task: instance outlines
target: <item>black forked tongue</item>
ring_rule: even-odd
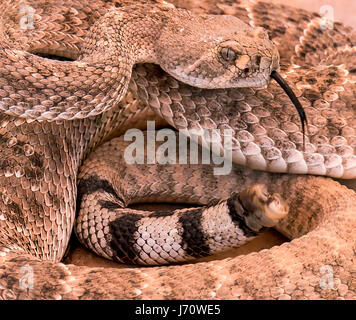
[[[270,76],[270,77],[274,79],[286,93],[296,108],[298,112],[299,116],[301,120],[302,129],[303,137],[303,148],[305,151],[305,125],[307,125],[308,124],[306,115],[304,110],[301,104],[290,87],[287,83],[281,76],[280,74],[273,70]]]

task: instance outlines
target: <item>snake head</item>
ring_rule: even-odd
[[[272,71],[279,69],[279,56],[277,48],[269,38],[264,28],[253,28],[233,16],[197,15],[181,10],[163,29],[159,37],[156,54],[160,65],[163,69],[177,79],[192,86],[209,89],[216,88],[261,87],[267,85]]]

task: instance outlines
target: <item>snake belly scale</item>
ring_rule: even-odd
[[[81,298],[279,298],[355,298],[355,192],[330,179],[313,176],[318,175],[344,179],[356,178],[355,49],[356,36],[352,29],[336,22],[332,30],[324,29],[319,15],[290,7],[255,1],[215,2],[200,0],[199,5],[173,0],[174,5],[152,1],[5,1],[1,2],[0,53],[0,231],[1,254],[0,293],[2,298]],[[104,142],[133,126],[143,127],[148,119],[163,121],[190,134],[191,130],[214,129],[233,131],[233,169],[229,176],[213,176],[211,167],[204,165],[154,166],[126,164],[122,157],[126,145],[122,137]],[[76,209],[80,209],[75,231],[84,244],[102,256],[123,262],[162,264],[183,261],[241,244],[264,228],[274,226],[293,241],[280,246],[247,255],[195,264],[123,269],[82,267],[61,264],[75,221]],[[268,80],[271,72],[280,68],[281,73],[292,86],[308,117],[305,150],[298,114],[281,88]],[[204,207],[167,212],[149,213],[125,208],[129,203],[162,200],[204,205]],[[20,268],[28,264],[34,272],[34,287],[24,291],[20,284]],[[322,286],[320,280],[325,266],[333,271],[333,286]],[[65,57],[64,61],[48,58],[52,55]]]

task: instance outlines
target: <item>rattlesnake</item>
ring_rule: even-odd
[[[252,169],[303,174],[313,174],[352,179],[356,177],[355,134],[356,122],[354,100],[355,32],[337,22],[332,30],[323,28],[319,15],[283,6],[246,0],[234,3],[199,1],[198,6],[175,0],[176,7],[188,7],[193,13],[178,11],[168,4],[126,1],[70,1],[6,1],[1,4],[0,108],[1,160],[0,171],[1,213],[0,217],[1,265],[0,289],[2,298],[218,298],[355,298],[355,195],[353,191],[330,179],[313,176],[270,174]],[[230,176],[213,176],[210,166],[151,166],[131,165],[121,169],[121,185],[127,186],[126,195],[136,194],[144,200],[151,200],[148,189],[168,200],[208,203],[214,199],[227,198],[231,191],[239,192],[251,184],[264,183],[287,199],[291,211],[276,228],[293,240],[278,247],[244,256],[194,264],[144,268],[129,267],[120,269],[80,267],[61,263],[74,223],[76,195],[77,171],[82,160],[99,144],[135,125],[144,126],[145,119],[157,119],[157,114],[177,129],[192,128],[231,128],[235,131],[233,159],[236,163]],[[205,89],[192,87],[177,80],[154,64],[139,64],[134,69],[129,83],[129,70],[118,66],[134,64],[128,57],[121,58],[111,54],[117,44],[104,41],[115,35],[115,22],[153,15],[168,24],[167,17],[175,19],[175,34],[153,24],[143,29],[136,25],[142,38],[166,37],[165,49],[177,59],[205,48],[187,40],[199,41],[199,33],[206,35],[212,30],[211,38],[237,22],[230,17],[208,18],[201,13],[235,15],[248,24],[265,27],[271,39],[277,43],[281,61],[281,70],[301,101],[308,116],[307,138],[304,151],[298,115],[283,91],[273,82],[266,88]],[[81,173],[83,179],[88,168],[98,166],[112,176],[111,167],[125,150],[124,138],[115,138],[91,153]],[[90,27],[105,14],[109,17],[93,29],[99,32],[84,40]],[[33,287],[23,286],[23,276],[28,270],[33,271]],[[206,29],[193,30],[195,19],[211,20]],[[50,54],[71,58],[74,62],[52,60],[37,56]],[[168,65],[162,66],[179,79],[187,73]],[[29,11],[34,12],[33,30],[29,20],[21,20]],[[157,49],[136,46],[134,42],[130,48],[138,52]],[[261,29],[252,29],[255,37],[265,39]],[[218,87],[226,78],[210,76]],[[205,68],[206,78],[210,67],[217,70],[212,59]],[[120,92],[129,91],[118,104]],[[105,195],[108,201],[115,202],[110,197],[118,190]],[[236,164],[246,165],[253,169],[241,168]],[[108,190],[102,186],[91,191]],[[180,27],[185,18],[190,23]],[[134,27],[126,32],[138,33]],[[155,62],[152,56],[145,62]]]

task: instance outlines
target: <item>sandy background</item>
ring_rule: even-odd
[[[356,0],[291,0],[287,1],[283,0],[271,0],[269,1],[293,6],[320,13],[320,8],[325,5],[329,5],[332,7],[334,16],[336,21],[340,21],[356,29]],[[282,243],[288,240],[274,230],[269,230],[258,237],[248,244],[241,248],[232,250],[226,253],[211,257],[198,260],[199,261],[205,261],[215,259],[220,259],[229,256],[234,256],[243,254],[247,254],[251,252],[269,248]],[[64,262],[79,265],[109,267],[122,268],[123,266],[99,257],[82,248],[76,239],[72,239],[69,250]],[[163,210],[167,208],[167,205],[162,205],[158,210]],[[147,209],[158,209],[157,207],[146,208]],[[356,189],[356,181],[354,181],[355,187]]]
[[[325,5],[330,5],[333,9],[334,16],[336,21],[339,21],[351,26],[356,29],[356,0],[288,0],[290,1],[282,0],[270,0],[270,2],[280,3],[293,6],[320,13],[320,8]]]

